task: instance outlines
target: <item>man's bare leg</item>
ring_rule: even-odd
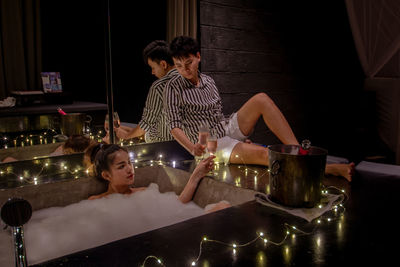
[[[237,113],[238,119],[239,127],[241,131],[244,135],[249,135],[253,129],[258,120],[261,115],[265,123],[268,127],[279,139],[283,144],[299,144],[292,130],[284,116],[279,109],[272,100],[264,93],[260,93],[255,95],[251,98],[241,107]]]
[[[245,143],[241,142],[236,145],[232,151],[229,162],[235,164],[251,164],[267,166],[269,165],[268,155],[268,151],[265,147],[253,144]]]
[[[258,145],[246,143],[241,142],[236,145],[233,150],[231,154],[229,162],[235,164],[251,164],[267,166],[269,165],[268,150],[267,148]],[[354,173],[354,163],[350,163],[348,164],[327,164],[325,168],[325,174],[337,176],[341,176],[350,181],[352,180],[352,176]]]

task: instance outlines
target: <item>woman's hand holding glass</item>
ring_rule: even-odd
[[[200,179],[209,173],[214,167],[214,161],[215,156],[212,155],[207,158],[200,161],[198,165],[196,167],[192,174],[193,175],[197,178]]]

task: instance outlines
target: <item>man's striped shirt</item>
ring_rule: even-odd
[[[179,75],[178,71],[174,68],[168,72],[165,76],[155,81],[150,88],[147,97],[141,120],[139,123],[139,125],[142,129],[146,131],[146,141],[151,142],[157,142],[173,140],[174,139],[170,133],[170,129],[167,124],[166,118],[166,114],[163,109],[163,92],[166,85],[169,80],[178,75]]]
[[[174,77],[166,85],[164,93],[164,104],[170,129],[179,128],[184,131],[184,132],[191,142],[196,143],[198,142],[198,134],[200,125],[207,124],[210,129],[210,133],[218,138],[225,136],[225,132],[222,121],[224,120],[224,116],[222,112],[222,107],[220,95],[213,79],[206,75],[199,72],[199,86],[195,86],[188,80],[180,75]]]

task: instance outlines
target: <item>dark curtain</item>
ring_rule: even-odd
[[[400,0],[346,0],[346,4],[350,23],[355,43],[361,64],[367,77],[374,77],[382,75],[393,77],[400,77],[399,57],[400,57]]]
[[[40,0],[0,0],[0,99],[7,97],[12,90],[20,90],[24,91],[41,89],[40,70],[41,72],[41,41],[40,18]]]
[[[190,36],[197,39],[197,0],[167,0],[167,41],[170,42],[177,36],[183,35]]]
[[[400,56],[400,0],[345,0],[352,32],[358,55],[366,77],[364,87],[367,91],[371,91],[375,93],[376,101],[377,127],[380,138],[395,154],[395,163],[400,165]]]

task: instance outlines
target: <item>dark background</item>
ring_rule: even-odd
[[[64,90],[73,94],[73,99],[76,100],[106,103],[106,56],[105,52],[106,44],[107,2],[103,0],[75,1],[57,0],[59,1],[42,0],[41,7],[43,45],[43,71],[60,71]],[[141,116],[148,90],[154,79],[149,68],[144,63],[142,56],[142,51],[147,44],[156,39],[165,39],[166,5],[165,1],[110,1],[111,42],[112,54],[112,73],[114,97],[114,110],[118,112],[122,121],[131,122],[138,122]]]
[[[374,95],[368,94],[363,90],[364,77],[353,42],[344,1],[318,1],[206,0],[199,0],[199,38],[202,50],[201,70],[215,79],[223,100],[224,112],[228,114],[239,109],[244,102],[257,92],[265,92],[272,98],[285,115],[299,140],[308,139],[315,145],[327,148],[331,155],[343,156],[358,161],[372,155],[384,155],[390,161],[392,156],[376,134]],[[43,71],[60,71],[65,91],[71,92],[74,99],[106,103],[105,58],[106,1],[55,1],[43,0],[41,9],[43,45]],[[166,38],[166,4],[164,0],[154,1],[110,1],[113,88],[114,92],[114,108],[120,115],[122,121],[137,123],[140,119],[149,87],[154,79],[142,59],[142,49],[153,40]],[[279,142],[260,120],[251,139],[255,142],[269,144]]]

